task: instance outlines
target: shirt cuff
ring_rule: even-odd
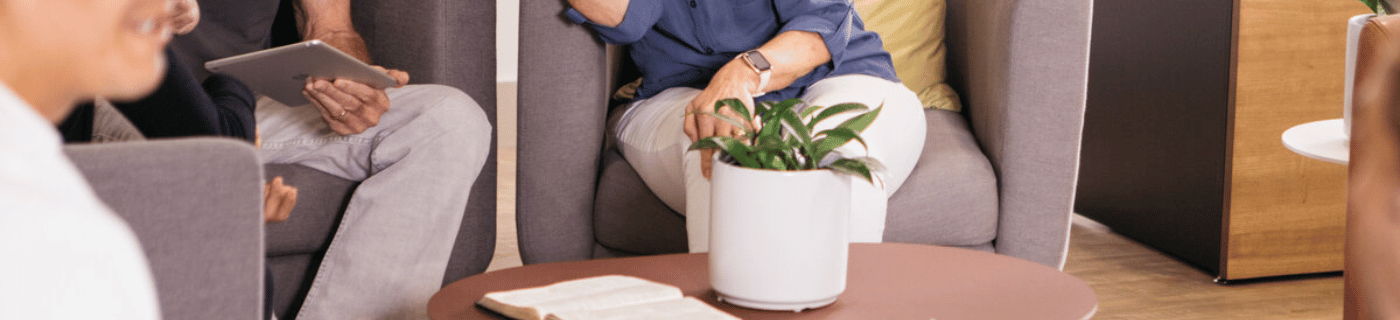
[[[565,13],[565,14],[573,23],[578,24],[583,24],[588,22],[587,18],[580,12],[573,8],[568,8]]]
[[[637,41],[647,34],[652,27],[659,21],[662,12],[661,1],[630,1],[623,19],[617,27],[609,27],[591,22],[580,12],[573,8],[568,8],[564,14],[574,23],[589,25],[600,37],[604,42],[617,45],[626,45]]]

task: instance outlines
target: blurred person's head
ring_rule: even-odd
[[[76,103],[99,96],[115,100],[127,100],[139,98],[147,94],[157,86],[166,66],[163,48],[170,37],[169,18],[169,0],[0,0],[0,81],[53,122],[60,121]]]

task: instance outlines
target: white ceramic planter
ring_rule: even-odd
[[[1346,51],[1344,89],[1344,124],[1343,126],[1344,136],[1349,138],[1351,127],[1351,120],[1353,97],[1353,90],[1355,78],[1355,69],[1360,33],[1366,22],[1376,16],[1373,14],[1364,14],[1351,17],[1348,21]]]
[[[825,170],[801,171],[780,171],[743,168],[716,160],[712,174],[712,196],[709,263],[710,281],[720,300],[735,305],[752,309],[798,311],[832,304],[845,289],[848,257],[848,232],[851,178]]]

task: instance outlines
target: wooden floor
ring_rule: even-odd
[[[1213,277],[1204,272],[1115,233],[1104,226],[1081,216],[1076,216],[1071,231],[1071,244],[1065,271],[1089,284],[1098,295],[1099,309],[1095,319],[1342,319],[1342,277],[1337,274],[1307,276],[1224,285],[1213,283]],[[498,231],[496,253],[488,270],[496,270],[521,265],[516,243],[514,222],[515,202],[515,83],[502,83],[499,88],[498,115],[499,142]]]

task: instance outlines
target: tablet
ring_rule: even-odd
[[[398,84],[395,79],[363,62],[319,40],[312,40],[206,62],[204,67],[212,72],[226,74],[237,78],[255,92],[269,97],[288,106],[302,106],[310,103],[301,93],[307,77],[330,79],[338,78],[354,80],[376,88],[387,88]]]

